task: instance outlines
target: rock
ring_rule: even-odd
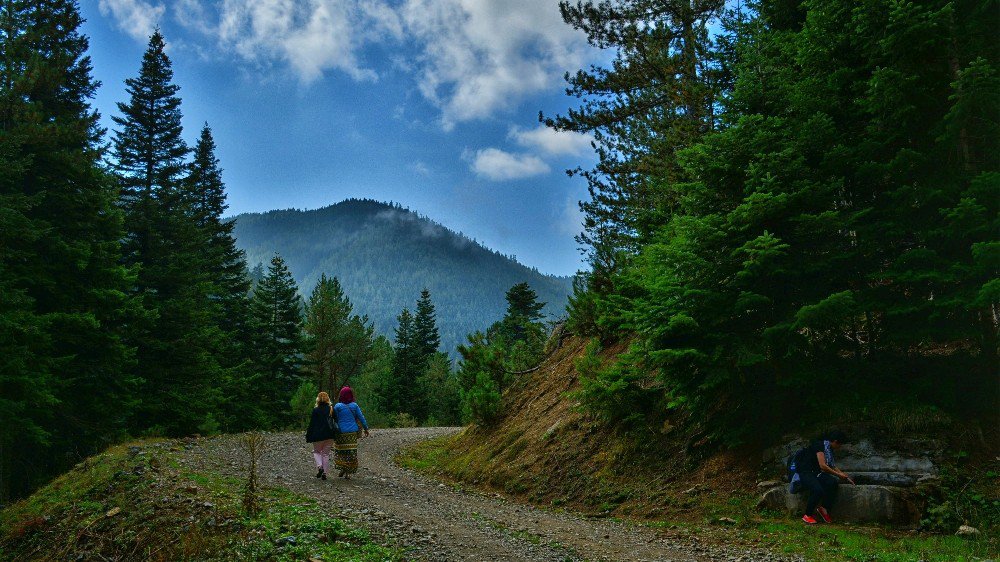
[[[275,541],[275,545],[279,547],[289,545],[293,546],[297,544],[296,538],[293,536],[287,536],[280,538]]]
[[[835,521],[861,522],[878,522],[899,525],[910,525],[918,522],[922,512],[923,500],[914,489],[871,485],[860,485],[854,486],[842,484],[839,489],[839,500],[836,508],[830,511]],[[807,493],[790,494],[787,487],[783,486],[768,490],[758,502],[758,508],[766,508],[786,512],[790,515],[800,515],[804,511],[807,498]]]
[[[106,517],[112,517],[120,513],[121,509],[119,507],[115,507],[106,512]]]
[[[721,517],[713,521],[717,524],[724,525],[736,525],[737,521],[731,518],[727,517]]]
[[[968,525],[963,525],[955,532],[956,536],[971,537],[978,536],[981,532],[976,528],[972,527]]]
[[[781,485],[781,482],[774,480],[768,480],[757,483],[757,488],[768,489]]]

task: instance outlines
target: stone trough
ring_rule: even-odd
[[[925,498],[930,487],[936,486],[938,469],[934,460],[942,452],[938,442],[927,440],[907,440],[895,443],[893,447],[876,447],[871,440],[862,439],[855,443],[847,444],[835,454],[836,466],[853,477],[857,485],[841,482],[838,505],[830,512],[835,521],[890,524],[901,526],[913,526],[919,522],[925,506]],[[801,515],[805,508],[808,493],[790,494],[787,482],[762,483],[763,494],[757,507],[787,512],[791,515]],[[769,468],[780,469],[784,475],[784,463],[788,456],[806,444],[804,439],[795,439],[767,454]]]

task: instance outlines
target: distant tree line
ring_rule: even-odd
[[[397,316],[405,306],[413,312],[413,297],[426,287],[433,294],[438,318],[442,349],[455,359],[457,346],[464,343],[467,334],[490,325],[505,313],[504,292],[516,283],[528,282],[546,304],[544,312],[549,318],[561,315],[571,289],[571,279],[543,275],[409,210],[396,205],[369,200],[353,199],[324,208],[307,211],[288,210],[238,215],[234,232],[238,246],[246,251],[249,263],[267,262],[275,252],[280,253],[301,287],[312,288],[322,275],[336,276],[345,292],[350,295],[357,311],[368,316],[378,333],[391,336],[398,322]]]
[[[622,0],[560,4],[564,20],[615,55],[614,64],[569,75],[569,92],[584,100],[576,110],[542,120],[557,130],[593,134],[599,162],[592,168],[572,171],[588,180],[591,196],[582,206],[590,270],[579,277],[570,308],[570,328],[596,338],[581,373],[582,399],[591,411],[631,430],[658,436],[668,416],[691,420],[684,426],[715,442],[739,441],[845,415],[864,420],[900,410],[916,421],[947,416],[994,421],[998,408],[998,327],[1000,323],[1000,54],[994,37],[1000,18],[996,2],[934,0],[921,2],[823,0],[731,3],[720,1]],[[614,364],[603,366],[596,354],[601,344],[629,340],[631,349]]]

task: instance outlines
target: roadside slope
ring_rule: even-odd
[[[638,520],[649,526],[700,537],[704,544],[755,546],[781,552],[804,554],[809,560],[970,560],[995,558],[998,538],[988,531],[972,542],[955,536],[929,533],[914,534],[913,530],[843,524],[808,529],[785,514],[758,510],[756,505],[762,491],[757,482],[778,478],[779,471],[767,468],[761,446],[746,446],[734,450],[712,449],[698,436],[696,424],[677,419],[653,430],[641,440],[616,432],[584,413],[573,396],[580,386],[575,364],[587,355],[587,340],[571,336],[534,371],[524,375],[504,392],[500,419],[488,427],[473,426],[458,435],[417,445],[403,454],[402,464],[461,485],[499,494],[537,506],[578,511],[593,517]],[[597,359],[609,363],[625,350],[625,343],[602,350]]]

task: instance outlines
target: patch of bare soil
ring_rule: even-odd
[[[597,519],[570,512],[546,510],[506,499],[500,495],[465,490],[397,466],[394,459],[402,449],[428,439],[456,433],[460,428],[375,429],[359,446],[360,471],[351,480],[332,478],[326,482],[316,478],[311,449],[299,433],[268,434],[267,451],[260,465],[260,477],[265,484],[284,487],[319,500],[334,513],[366,526],[382,539],[404,547],[409,559],[437,561],[570,561],[583,560],[620,561],[763,561],[791,559],[745,547],[727,546],[724,541],[688,533],[664,531],[610,519]],[[234,435],[198,440],[198,445],[185,452],[184,461],[193,467],[235,475],[240,473],[239,446]]]

